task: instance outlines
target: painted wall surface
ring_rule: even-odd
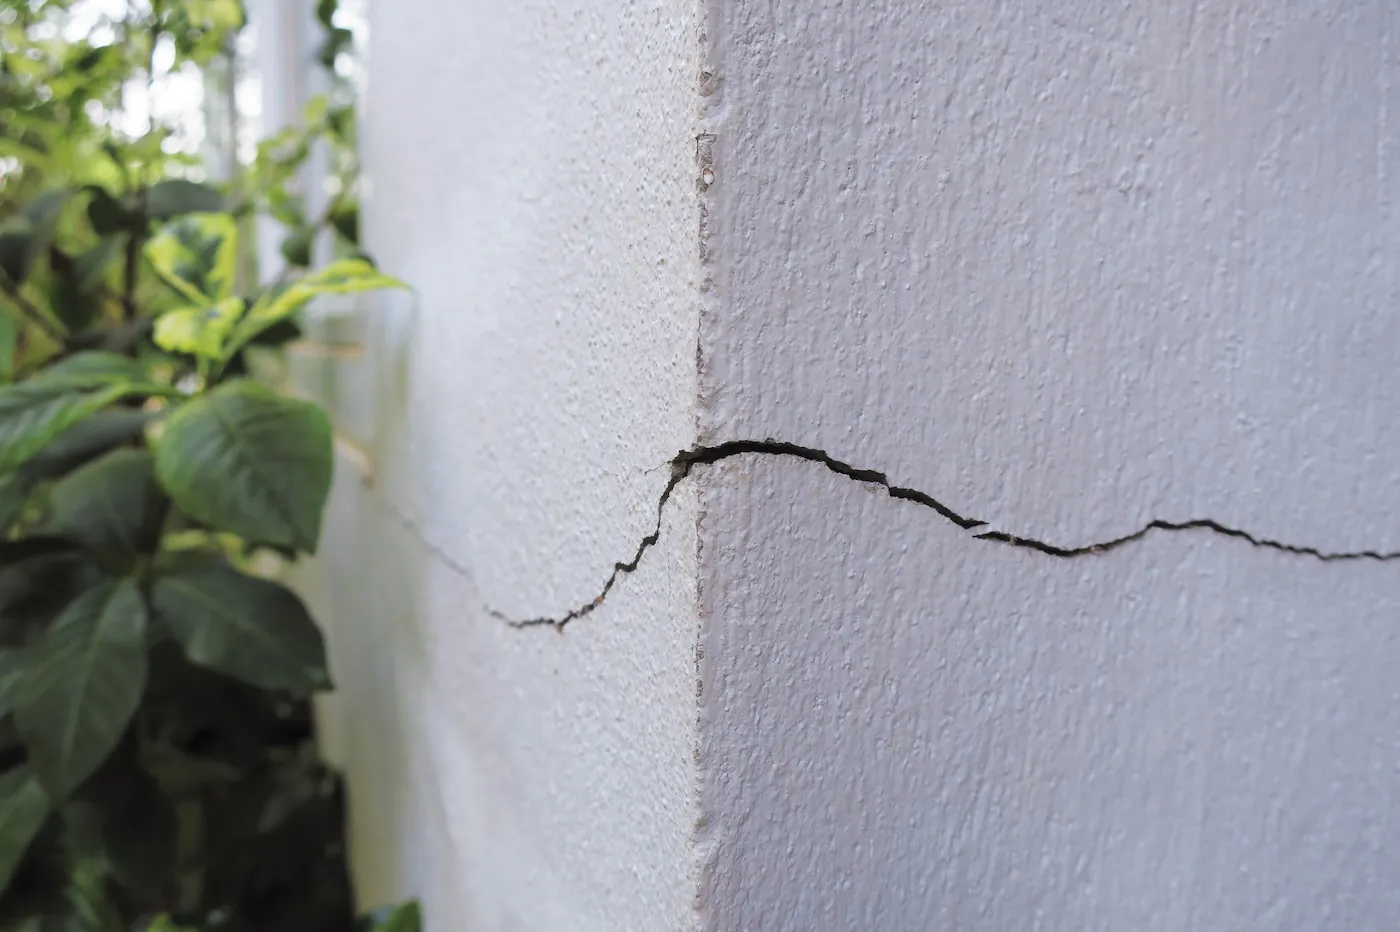
[[[617,6],[538,0],[496,6],[396,0],[372,5],[369,30],[370,83],[363,116],[367,249],[384,269],[414,285],[414,297],[383,296],[368,306],[362,344],[307,346],[292,358],[293,381],[334,403],[342,435],[340,470],[321,557],[306,584],[328,620],[341,697],[326,709],[328,743],[351,772],[355,869],[365,903],[421,894],[430,930],[648,930],[683,927],[693,909],[692,835],[695,822],[695,491],[677,494],[652,571],[609,600],[607,622],[560,637],[548,631],[516,632],[488,614],[488,607],[528,618],[598,586],[616,558],[655,522],[655,499],[669,476],[655,468],[691,442],[695,422],[696,214],[693,174],[695,12],[689,1]]]
[[[342,464],[322,556],[305,583],[329,621],[343,695],[324,714],[328,745],[351,769],[356,875],[366,902],[422,893],[431,930],[959,930],[1303,931],[1400,928],[1400,560],[1320,559],[1325,554],[1400,551],[1396,353],[1400,340],[1397,8],[1388,0],[934,3],[911,0],[539,0],[493,5],[400,0],[373,4],[364,134],[369,250],[418,294],[372,301],[363,333],[324,334],[292,358],[294,382],[336,407]],[[563,629],[515,630],[493,615],[558,618],[584,604],[658,526],[661,535],[597,610]],[[670,464],[698,435],[701,460],[672,488]],[[1211,527],[1158,531],[1077,556],[1053,555],[1196,519]],[[730,440],[785,441],[739,453]]]
[[[1400,344],[1397,6],[1391,2],[913,2],[909,0],[716,0],[707,29],[705,130],[714,180],[705,193],[708,294],[702,336],[703,439],[774,438],[818,449],[1010,534],[1072,548],[1131,534],[1154,520],[1208,519],[1265,538],[1328,551],[1400,550],[1396,349]],[[1399,562],[1317,560],[1205,531],[1158,532],[1105,553],[1066,558],[980,539],[925,507],[798,458],[746,455],[701,470],[704,927],[719,932],[831,929],[1260,930],[1380,929],[1400,925]]]

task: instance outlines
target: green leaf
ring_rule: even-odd
[[[23,283],[28,274],[29,266],[30,245],[34,236],[32,226],[22,217],[13,217],[0,224],[0,270],[7,279],[17,284]]]
[[[261,688],[306,694],[330,688],[323,637],[300,599],[287,588],[269,581],[245,575],[227,566],[210,563],[201,566],[185,567],[171,574],[158,576],[152,588],[152,612],[182,646],[190,661]]]
[[[352,47],[353,34],[350,30],[339,27],[333,27],[326,32],[325,37],[317,51],[317,60],[325,67],[329,69],[334,67],[338,56]]]
[[[254,305],[236,329],[228,351],[236,350],[271,325],[295,313],[316,297],[328,294],[342,294],[389,289],[407,290],[407,286],[398,280],[381,273],[370,263],[361,259],[345,259],[333,263],[299,280],[281,292],[262,296]]]
[[[51,242],[63,212],[71,197],[72,192],[65,190],[57,190],[45,194],[35,199],[25,211],[25,215],[39,232],[42,239],[42,248],[46,249]]]
[[[9,886],[0,897],[0,929],[4,932],[89,932],[85,928],[73,922],[71,905],[66,893],[69,880],[68,859],[64,846],[63,827],[60,819],[52,813],[29,844],[28,849],[9,880]]]
[[[76,260],[76,269],[78,280],[84,289],[91,290],[102,284],[107,267],[122,253],[123,244],[120,237],[108,236],[100,240],[96,245],[82,253]]]
[[[20,330],[20,323],[12,314],[0,314],[0,382],[8,382],[14,377],[15,367],[15,355],[19,344]]]
[[[330,108],[330,99],[325,93],[312,96],[303,107],[303,123],[310,128],[310,132],[316,132],[316,127],[323,122]]]
[[[167,312],[157,319],[154,332],[154,341],[161,348],[171,352],[187,353],[208,360],[215,360],[223,357],[223,346],[245,308],[242,298],[230,297],[215,304],[177,309]]]
[[[87,856],[70,856],[64,896],[72,913],[67,929],[73,932],[115,932],[121,928],[122,923],[110,894],[107,865],[95,854]]]
[[[77,258],[67,274],[56,274],[49,296],[55,314],[70,332],[80,331],[92,323],[101,308],[101,297],[106,267],[121,253],[122,243],[118,237],[108,236]]]
[[[261,332],[258,336],[251,341],[251,345],[278,347],[301,338],[304,334],[300,325],[294,319],[285,319]]]
[[[20,517],[33,489],[33,483],[20,471],[14,471],[0,476],[0,535],[7,533],[11,527]]]
[[[100,291],[83,291],[72,277],[62,276],[54,279],[49,290],[49,304],[55,317],[60,321],[67,332],[72,333],[89,327],[98,316],[102,307]]]
[[[126,205],[114,195],[102,188],[94,185],[87,188],[91,194],[87,209],[87,215],[94,232],[101,237],[109,237],[115,234],[132,230],[136,225],[136,218]]]
[[[0,532],[12,525],[19,515],[31,492],[39,483],[60,477],[112,449],[135,441],[155,415],[148,411],[124,409],[99,412],[73,426],[14,471],[0,475]]]
[[[28,768],[21,768],[0,776],[0,894],[5,891],[31,843],[38,834],[48,816],[50,809],[49,801],[39,781]]]
[[[135,712],[145,686],[147,667],[145,640],[147,609],[135,580],[106,581],[82,594],[69,605],[33,649],[28,668],[17,686],[15,721],[31,756],[30,762],[51,798],[63,799],[101,765],[116,745]]]
[[[16,218],[0,232],[0,267],[13,282],[22,283],[28,276],[38,258],[46,252],[53,241],[61,215],[70,198],[71,192],[63,189],[39,196],[26,208],[21,217]]]
[[[357,924],[356,932],[421,932],[422,925],[419,906],[415,901],[383,908],[362,918]]]
[[[79,333],[70,335],[66,342],[69,349],[74,352],[93,350],[98,350],[131,357],[136,355],[142,343],[148,339],[153,331],[153,322],[150,318],[138,317],[138,318],[113,325],[87,329]]]
[[[281,189],[268,192],[268,210],[272,217],[286,228],[298,228],[307,226],[306,207],[303,199]],[[299,165],[305,161],[308,150],[304,148],[293,154],[299,159],[294,165]],[[291,174],[293,169],[276,169]]]
[[[242,27],[248,21],[242,3],[237,0],[197,0],[197,2],[189,2],[192,18],[207,28],[230,30]]]
[[[17,686],[29,662],[28,654],[22,649],[0,650],[0,718],[9,715],[13,710],[14,698]]]
[[[51,494],[49,532],[79,543],[97,556],[98,562],[114,572],[128,572],[139,554],[150,552],[157,540],[164,511],[164,497],[155,479],[152,455],[146,450],[125,449],[115,451],[77,470],[55,485]]]
[[[336,232],[352,244],[359,244],[359,227],[360,223],[358,207],[352,202],[346,202],[338,207],[331,216],[331,222]]]
[[[326,121],[329,131],[340,142],[347,145],[353,146],[355,141],[354,131],[355,123],[355,108],[350,105],[342,105],[330,109],[326,116]],[[354,208],[353,202],[348,202],[348,206]]]
[[[25,464],[21,471],[29,480],[42,481],[61,476],[116,447],[131,443],[141,437],[146,427],[155,418],[151,412],[140,410],[119,409],[99,412],[70,428]]]
[[[182,215],[198,213],[216,213],[224,210],[224,197],[219,191],[207,185],[183,179],[172,179],[157,183],[148,190],[146,195],[147,215],[155,221],[166,221]]]
[[[249,780],[217,798],[205,812],[211,846],[227,853],[209,870],[207,890],[215,902],[227,902],[225,890],[264,891],[258,896],[236,896],[245,906],[238,916],[251,928],[263,932],[304,932],[315,929],[352,929],[351,892],[343,856],[345,815],[343,781],[310,758],[291,763],[292,774],[280,765],[270,787],[267,780]],[[237,792],[251,807],[225,813],[236,798]],[[246,869],[239,871],[237,862],[245,858]],[[253,825],[265,827],[263,831],[249,832]]]
[[[0,472],[12,470],[43,449],[77,424],[133,391],[131,383],[100,377],[74,374],[35,378],[0,389]]]
[[[283,257],[292,267],[305,268],[311,264],[314,235],[313,229],[306,228],[294,231],[286,236],[281,243],[280,250]]]
[[[0,473],[8,472],[48,446],[80,422],[117,400],[140,389],[132,382],[145,376],[144,367],[135,360],[106,352],[85,352],[63,359],[29,380],[0,388]]]
[[[167,421],[157,454],[157,475],[180,509],[202,524],[268,545],[314,552],[332,476],[332,431],[325,413],[314,404],[288,399],[255,382],[242,380],[226,383],[183,406]]]
[[[57,382],[83,387],[123,381],[138,381],[144,379],[147,374],[145,365],[136,359],[112,352],[94,350],[74,354],[48,366],[30,381]]]
[[[226,214],[199,213],[186,215],[168,225],[146,245],[146,254],[152,266],[164,281],[194,304],[201,305],[222,300],[230,296],[237,268],[237,221],[231,216]]]

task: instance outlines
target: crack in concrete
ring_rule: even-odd
[[[930,509],[965,531],[989,528],[988,522],[962,515],[925,492],[893,484],[884,472],[859,468],[838,460],[821,450],[781,441],[736,440],[679,452],[670,462],[671,476],[658,501],[656,527],[641,540],[630,560],[616,563],[597,596],[560,616],[516,620],[492,608],[488,613],[515,628],[552,627],[559,630],[599,609],[622,576],[635,572],[648,550],[659,543],[666,507],[676,487],[689,476],[695,465],[710,465],[740,455],[787,456],[823,465],[832,472],[854,480],[883,487],[891,498],[908,501]],[[1155,531],[1170,532],[1204,531],[1244,541],[1256,547],[1328,562],[1364,560],[1389,561],[1400,559],[1400,551],[1386,552],[1371,550],[1336,552],[1259,537],[1246,530],[1230,527],[1212,519],[1205,518],[1179,522],[1154,519],[1134,532],[1102,542],[1072,547],[987,529],[973,535],[974,539],[1032,551],[1058,558],[1074,558],[1110,552],[1140,540]]]

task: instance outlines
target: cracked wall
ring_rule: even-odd
[[[363,217],[370,254],[417,289],[412,299],[379,295],[364,308],[363,353],[294,360],[293,382],[333,403],[342,434],[337,482],[317,565],[306,568],[306,586],[326,621],[341,695],[324,709],[327,743],[351,771],[355,874],[367,903],[419,894],[431,932],[682,928],[693,911],[692,835],[696,818],[694,489],[674,499],[656,569],[610,603],[607,623],[566,637],[523,637],[488,615],[486,605],[517,613],[575,598],[653,524],[667,458],[694,440],[697,274],[693,143],[695,11],[691,1],[617,5],[536,0],[490,7],[426,0],[370,3],[369,84],[362,125],[368,194]]]
[[[1399,660],[1400,565],[1371,559],[1325,562],[1213,533],[1227,527],[1313,551],[1385,554],[1400,547],[1394,347],[1400,345],[1394,3],[1145,3],[716,2],[708,24],[713,183],[708,186],[701,443],[774,437],[871,470],[999,533],[1072,551],[1132,535],[1150,524],[1208,519],[1216,528],[1146,535],[1114,548],[1058,560],[1034,547],[991,546],[949,520],[802,458],[741,455],[693,470],[701,494],[703,926],[712,930],[899,929],[1310,930],[1387,927],[1398,922],[1400,743],[1391,670]]]
[[[706,929],[1336,930],[1387,927],[1400,912],[1400,783],[1395,774],[1400,718],[1392,673],[1400,648],[1400,588],[1393,563],[1332,563],[1279,555],[1216,536],[1158,535],[1108,555],[1059,560],[1038,553],[972,545],[954,526],[813,464],[744,457],[707,468],[704,534],[712,586],[707,601],[704,787],[710,867],[702,893]]]
[[[399,0],[374,5],[364,130],[370,251],[419,294],[367,308],[365,329],[296,350],[292,382],[335,407],[340,467],[320,560],[302,578],[329,627],[342,694],[324,709],[327,743],[352,772],[356,873],[368,901],[422,894],[431,930],[1141,929],[1156,932],[1381,928],[1400,922],[1400,726],[1392,673],[1400,661],[1394,350],[1400,337],[1393,3],[1172,1],[1155,4],[866,0],[469,4]]]

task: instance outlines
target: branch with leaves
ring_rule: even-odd
[[[237,274],[240,234],[226,191],[179,176],[188,165],[164,151],[165,130],[153,123],[139,140],[85,118],[90,102],[119,107],[121,87],[151,70],[156,39],[167,36],[182,58],[197,62],[226,49],[244,17],[236,0],[166,0],[132,7],[116,50],[34,36],[35,53],[0,58],[0,130],[35,154],[0,181],[0,294],[11,313],[0,319],[0,645],[0,930],[64,928],[103,932],[418,932],[420,919],[413,904],[355,919],[346,862],[342,778],[315,753],[309,699],[332,685],[321,631],[296,593],[255,570],[264,553],[291,560],[316,551],[332,476],[332,429],[326,414],[314,404],[283,396],[250,377],[250,354],[271,351],[298,334],[297,314],[319,296],[405,287],[348,246],[323,269],[299,261],[274,287],[248,292]],[[243,202],[247,211],[288,203],[292,173],[256,165],[244,185],[262,198]],[[27,3],[19,32],[62,13],[66,3]],[[349,194],[308,227],[336,226]],[[299,137],[308,145],[332,123],[327,112]]]

